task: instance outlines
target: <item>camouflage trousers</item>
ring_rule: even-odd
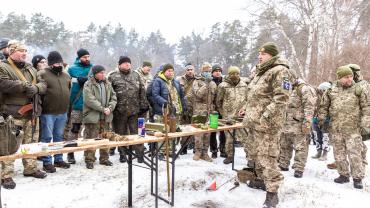
[[[364,142],[363,140],[362,143],[363,148],[361,152],[361,154],[364,166],[367,165],[368,165],[367,158],[367,147],[365,143]]]
[[[294,170],[303,172],[307,161],[308,152],[310,137],[309,139],[309,135],[301,134],[286,133],[282,133],[281,135],[280,142],[280,149],[279,164],[281,167],[288,168],[290,164],[290,161],[292,157],[293,151],[293,149],[295,153],[294,158],[294,163],[292,167]]]
[[[241,129],[237,129],[236,131],[235,129],[235,137],[236,141],[240,141],[243,145],[244,153],[245,151],[247,158],[248,156],[248,152],[247,139],[247,135],[245,131]],[[233,131],[227,132],[229,131],[225,131],[226,139],[225,147],[225,151],[228,157],[230,156],[231,157],[233,153],[233,137],[230,135],[234,132]]]
[[[210,145],[210,133],[206,133],[201,135],[196,135],[194,141],[195,139],[195,145],[194,147],[195,153],[208,154],[208,150]]]
[[[101,133],[105,130],[109,130],[109,123],[107,123],[103,122],[101,125],[100,123],[94,124],[84,124],[85,128],[84,139],[94,139],[99,137]],[[96,150],[97,149],[93,149],[89,150],[86,150],[84,153],[85,158],[85,162],[95,162],[96,160],[95,154]],[[109,153],[108,155],[109,148],[105,148],[103,149],[99,149],[99,161],[105,161],[109,159]]]
[[[255,150],[252,152],[250,152],[251,157],[255,160],[255,170],[258,178],[262,179],[266,186],[266,191],[276,193],[278,190],[284,179],[284,178],[279,169],[278,166],[279,144],[280,134],[276,133],[277,134],[273,134],[266,132],[261,132],[249,129],[249,130],[255,139],[254,140],[253,146]]]
[[[332,142],[334,150],[334,156],[337,167],[338,174],[348,177],[351,175],[354,179],[363,179],[365,174],[364,164],[363,163],[363,159],[361,153],[363,150],[363,144],[361,136],[358,134],[348,134],[336,133],[332,135]]]
[[[24,133],[23,136],[22,140],[22,144],[36,143],[38,140],[39,131],[39,127],[40,126],[36,125],[36,130],[34,134],[32,140],[32,124],[31,120],[23,119],[14,119],[15,125],[22,126],[22,129]],[[2,168],[1,178],[10,178],[14,176],[14,161],[3,161],[1,162]],[[22,159],[22,164],[23,162],[24,169],[23,173],[26,174],[31,174],[37,171],[37,163],[36,159]],[[36,124],[39,124],[38,120],[37,118]]]
[[[69,121],[66,125],[65,130],[65,137],[64,137],[66,141],[77,140],[82,130],[82,111],[78,110],[72,110],[71,114],[70,115]]]

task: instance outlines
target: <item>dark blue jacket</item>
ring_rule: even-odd
[[[154,114],[157,115],[162,115],[162,107],[164,103],[168,102],[169,91],[167,87],[166,82],[161,76],[157,76],[153,81],[152,90],[152,97],[154,105]],[[182,112],[186,111],[186,105],[184,97],[184,94],[179,82],[173,78],[172,83],[176,89],[180,99],[182,107]]]

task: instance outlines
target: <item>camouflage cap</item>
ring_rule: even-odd
[[[276,44],[272,42],[268,42],[264,44],[263,44],[261,48],[260,47],[259,52],[265,52],[273,56],[275,56],[279,54],[279,52],[278,48]]]
[[[360,66],[356,64],[347,64],[349,65],[345,65],[347,66],[354,72],[360,71]]]
[[[144,61],[142,65],[142,67],[147,67],[145,66],[149,67],[152,67],[152,63],[148,61]]]
[[[228,73],[229,75],[235,73],[239,73],[240,75],[240,68],[236,66],[230,66],[228,69]]]
[[[339,79],[340,79],[346,76],[351,75],[353,76],[353,71],[347,66],[341,66],[339,67],[338,68],[336,73],[338,78]]]
[[[9,54],[11,54],[17,51],[22,50],[27,50],[26,45],[20,42],[15,40],[11,40],[11,42],[10,40],[7,47],[8,47]]]

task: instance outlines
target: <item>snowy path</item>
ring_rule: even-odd
[[[94,170],[86,170],[81,151],[77,155],[77,164],[66,170],[58,169],[56,173],[50,174],[43,180],[23,177],[21,160],[16,160],[16,175],[14,179],[17,184],[16,190],[2,190],[3,208],[120,208],[127,207],[127,164],[119,163],[117,154],[110,158],[115,165],[111,167],[100,166],[96,161]],[[218,190],[214,192],[204,191],[215,178],[218,186],[236,175],[231,169],[231,165],[226,165],[222,163],[223,158],[218,158],[211,163],[192,160],[192,153],[181,157],[176,163],[175,202],[175,208],[222,208],[261,208],[265,197],[265,192],[248,188],[246,184],[242,184],[231,192],[227,191],[233,186],[233,181],[224,185]],[[302,179],[293,178],[293,171],[284,172],[285,180],[279,194],[281,208],[323,208],[370,207],[370,169],[366,166],[366,177],[364,181],[364,190],[354,190],[352,182],[342,185],[336,184],[332,181],[337,175],[337,171],[326,169],[326,162],[322,162],[309,158],[306,170]],[[133,205],[138,208],[154,207],[154,199],[150,194],[150,170],[139,168],[134,166]],[[162,195],[166,196],[166,186],[165,165],[163,161],[160,165],[160,173],[159,190]],[[241,148],[236,148],[236,168],[241,169],[245,164],[244,153]],[[315,153],[314,146],[310,146],[309,157]],[[159,200],[159,207],[171,207]],[[328,162],[333,161],[333,156],[331,151]],[[370,141],[366,145],[370,148]]]

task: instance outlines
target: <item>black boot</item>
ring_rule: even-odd
[[[76,160],[75,159],[73,151],[72,153],[68,153],[67,155],[67,159],[68,163],[72,164],[76,164]]]
[[[111,148],[110,150],[109,148],[109,155],[111,156],[115,155],[115,148]]]
[[[210,156],[214,159],[218,158],[217,157],[217,152],[212,152],[212,156]]]
[[[254,179],[249,181],[248,186],[249,187],[255,189],[261,189],[265,191],[266,191],[266,187],[263,180],[258,178],[256,178]]]
[[[8,189],[14,189],[16,187],[16,183],[14,182],[12,178],[4,178],[6,179],[1,179],[1,186],[2,184],[3,188]]]
[[[354,188],[359,189],[363,189],[363,187],[362,180],[360,179],[353,179]]]
[[[229,164],[232,163],[233,158],[231,157],[227,157],[227,158],[223,160],[224,165],[225,164]]]
[[[349,177],[348,177],[341,175],[339,177],[334,179],[334,182],[337,183],[343,184],[344,183],[348,183],[349,181]]]
[[[289,171],[289,168],[286,168],[279,165],[280,170],[283,171]]]
[[[120,156],[119,160],[121,163],[125,163],[127,160],[126,155],[124,154],[120,154]]]
[[[294,173],[294,177],[298,178],[302,178],[303,176],[303,172],[301,171],[295,171]]]
[[[188,147],[186,145],[184,148],[180,153],[180,155],[184,155],[188,153],[187,152]]]
[[[263,208],[276,208],[276,207],[278,203],[279,202],[277,193],[267,192],[266,194],[266,198],[264,204],[263,203]]]

